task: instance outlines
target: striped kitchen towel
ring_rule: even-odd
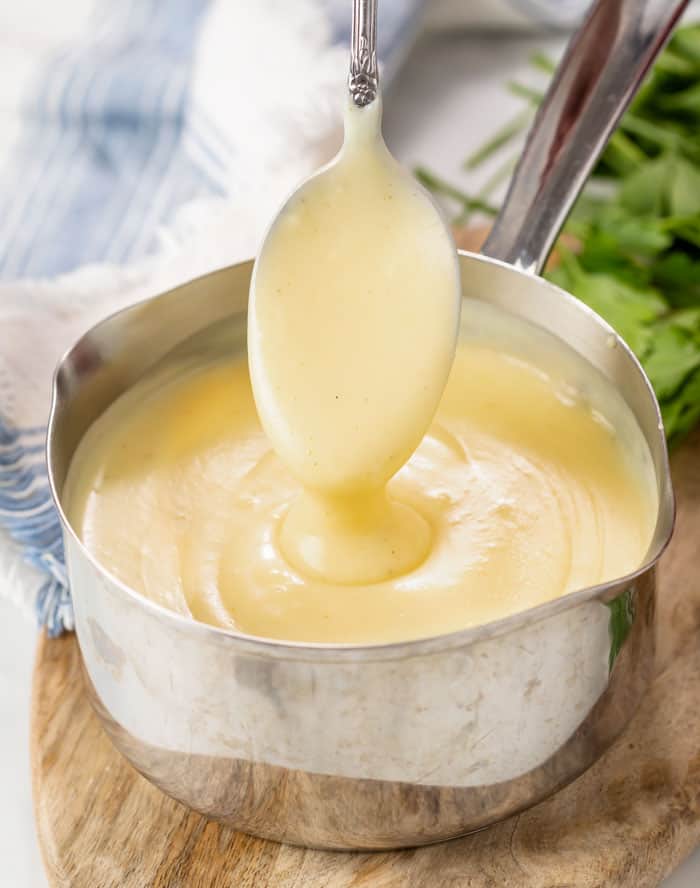
[[[204,272],[253,255],[263,229],[288,191],[330,155],[339,141],[341,99],[346,70],[351,0],[65,0],[56,4],[40,0],[0,1],[0,591],[33,608],[51,636],[73,626],[59,524],[49,495],[44,456],[44,440],[52,371],[61,353],[91,324],[111,310]],[[380,56],[389,70],[414,30],[422,0],[382,0]]]

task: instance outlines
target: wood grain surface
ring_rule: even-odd
[[[35,810],[40,842],[51,886],[82,888],[341,888],[423,888],[507,886],[511,888],[645,888],[657,885],[700,841],[700,575],[700,433],[673,456],[673,471],[679,507],[677,532],[661,567],[659,676],[630,727],[602,760],[572,785],[538,807],[473,836],[417,850],[371,854],[356,854],[310,851],[259,840],[232,831],[191,813],[153,788],[112,749],[83,693],[78,650],[73,637],[40,642],[35,671],[32,722],[32,760]]]

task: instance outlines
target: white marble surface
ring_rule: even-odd
[[[502,83],[510,77],[522,75],[534,44],[522,39],[504,43],[503,38],[478,39],[454,36],[424,38],[415,48],[386,102],[386,135],[391,147],[408,164],[422,163],[467,186],[475,181],[459,171],[461,160],[501,120],[520,104],[502,90]],[[35,628],[8,603],[0,598],[0,781],[4,803],[0,808],[0,884],[9,888],[45,888],[46,884],[35,839],[32,814],[28,750],[28,727],[31,673],[35,640]],[[696,888],[700,883],[700,848],[666,882],[663,888]]]

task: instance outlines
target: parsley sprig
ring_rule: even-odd
[[[700,419],[700,23],[679,28],[658,61],[610,141],[566,225],[567,238],[557,246],[559,261],[545,275],[592,307],[616,328],[641,360],[659,398],[669,441],[676,444]],[[421,167],[415,174],[431,191],[458,204],[457,224],[464,225],[473,214],[494,215],[492,193],[515,164],[510,155],[477,195],[470,196]],[[465,167],[474,169],[495,155],[503,154],[529,123],[544,92],[515,83],[508,87],[526,103],[523,111],[491,137],[483,147],[465,160]],[[536,70],[549,75],[555,66],[540,53],[531,59]]]

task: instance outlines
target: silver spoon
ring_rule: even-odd
[[[268,231],[256,262],[250,290],[248,338],[251,375],[259,417],[278,455],[306,486],[332,492],[382,487],[418,446],[438,405],[453,360],[459,322],[460,292],[456,250],[448,228],[431,198],[389,153],[381,134],[381,112],[376,51],[376,0],[354,0],[352,38],[344,143],[336,159],[309,179],[289,198]]]

